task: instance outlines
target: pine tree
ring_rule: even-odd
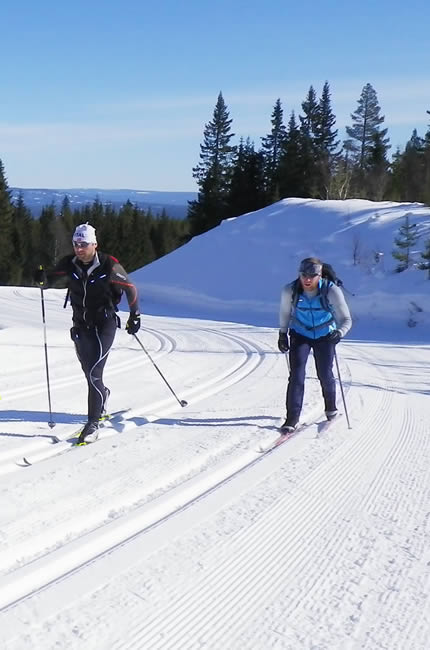
[[[51,205],[43,207],[39,220],[39,245],[37,249],[39,253],[39,257],[37,264],[41,264],[45,268],[51,268],[60,257],[60,253],[59,244],[57,238],[56,216],[55,205],[52,203]]]
[[[302,183],[303,187],[300,197],[310,197],[318,195],[317,152],[315,142],[317,134],[319,115],[319,109],[316,94],[311,84],[306,98],[302,103],[302,108],[305,115],[299,115],[300,125],[300,144],[303,175]]]
[[[318,195],[322,198],[331,198],[331,180],[336,168],[339,157],[339,141],[337,137],[338,132],[334,127],[336,119],[332,111],[329,85],[327,80],[324,85],[321,97],[318,104],[316,115],[316,120],[313,127],[314,131],[314,144],[316,160],[317,174],[317,189]]]
[[[204,134],[204,143],[200,147],[200,163],[193,170],[193,176],[196,180],[199,188],[197,200],[189,203],[188,217],[190,225],[190,235],[194,236],[204,232],[216,226],[227,216],[228,194],[230,179],[232,157],[236,148],[230,145],[230,140],[234,135],[230,130],[232,121],[229,117],[229,112],[220,91],[214,111],[212,121],[205,125]]]
[[[279,97],[276,101],[271,117],[272,128],[270,133],[262,138],[262,152],[264,161],[265,191],[267,196],[268,204],[272,203],[280,199],[279,186],[279,182],[280,162],[286,137],[286,130],[283,121],[283,110]]]
[[[375,201],[381,201],[384,197],[385,192],[389,179],[388,171],[390,164],[386,155],[386,147],[383,140],[382,134],[377,130],[372,136],[372,140],[366,160],[365,168],[366,170],[366,176],[365,178],[368,198]]]
[[[229,192],[229,214],[232,216],[238,216],[248,212],[257,210],[265,206],[266,202],[263,153],[255,151],[254,145],[249,138],[245,142],[241,138],[232,169],[231,182]]]
[[[14,285],[18,285],[32,282],[33,274],[36,264],[34,245],[34,221],[29,210],[25,205],[22,193],[20,193],[14,209],[12,237],[13,249],[13,262],[11,266],[11,272],[10,283]]]
[[[401,272],[407,269],[412,265],[411,254],[411,250],[418,240],[419,236],[417,224],[410,224],[410,213],[406,213],[405,218],[405,222],[399,227],[399,236],[394,239],[397,249],[392,252],[393,257],[399,261],[396,271]]]
[[[380,129],[380,125],[384,122],[385,118],[381,115],[376,92],[369,82],[363,87],[356,111],[351,116],[353,122],[353,126],[347,126],[346,131],[350,139],[345,142],[349,150],[353,155],[353,161],[357,166],[360,171],[364,170],[366,160],[374,143],[374,139],[375,133],[379,133],[380,143],[388,149],[389,138],[385,138],[388,129]]]
[[[302,149],[302,140],[300,130],[297,123],[294,111],[292,111],[290,117],[287,128],[287,132],[283,147],[280,163],[280,188],[281,196],[286,197],[301,197],[305,195],[305,167]]]
[[[4,285],[9,283],[11,278],[11,266],[14,262],[13,255],[13,225],[12,220],[14,211],[2,161],[0,160],[0,231],[1,235],[0,256],[0,284]]]
[[[392,177],[390,185],[390,192],[395,200],[404,201],[418,201],[423,200],[423,191],[425,184],[426,165],[425,156],[424,140],[418,136],[416,129],[414,129],[411,138],[407,143],[403,154],[399,150],[393,155],[392,170]]]

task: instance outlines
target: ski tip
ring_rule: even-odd
[[[59,438],[56,436],[52,436],[51,438],[51,442],[52,444],[56,444],[60,442],[61,442]]]
[[[25,467],[26,466],[31,466],[32,464],[32,463],[28,461],[24,456],[22,459],[22,461]]]

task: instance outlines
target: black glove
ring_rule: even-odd
[[[47,278],[46,273],[42,266],[40,265],[37,270],[36,269],[33,275],[33,276],[35,283],[41,287],[45,286],[47,283]]]
[[[341,333],[338,329],[334,329],[327,337],[327,338],[331,343],[338,344],[341,339],[342,338]]]
[[[279,335],[278,344],[278,348],[280,352],[285,353],[289,350],[289,343],[288,334],[285,332],[280,332]]]
[[[126,329],[129,334],[132,335],[136,334],[140,328],[141,323],[140,314],[139,312],[130,312],[130,315],[126,324]]]

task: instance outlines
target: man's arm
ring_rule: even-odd
[[[336,327],[340,332],[343,338],[351,328],[352,324],[352,320],[350,312],[342,291],[338,286],[334,285],[329,288],[327,295],[328,300],[333,310],[333,314],[336,322]]]
[[[280,332],[287,333],[289,323],[291,318],[292,302],[292,289],[291,285],[286,285],[283,289],[281,295],[280,309],[279,316],[280,328]]]
[[[130,312],[139,312],[139,305],[137,288],[130,280],[126,272],[120,263],[115,258],[111,257],[113,262],[111,275],[110,278],[111,283],[119,289],[124,291],[127,297]]]

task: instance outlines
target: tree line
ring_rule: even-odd
[[[292,197],[330,199],[365,198],[377,201],[381,200],[430,202],[430,125],[424,137],[420,137],[415,128],[403,151],[398,149],[389,161],[390,143],[375,89],[368,82],[363,88],[355,110],[351,115],[351,125],[346,127],[347,138],[341,144],[332,107],[329,83],[325,82],[319,99],[312,85],[301,105],[302,111],[298,116],[292,110],[285,125],[281,99],[276,100],[271,116],[271,130],[262,139],[259,147],[249,138],[240,137],[238,145],[233,144],[232,120],[221,91],[218,96],[211,121],[205,125],[198,164],[191,171],[198,184],[197,200],[189,202],[187,218],[183,220],[170,219],[164,210],[161,216],[155,216],[127,201],[119,210],[96,199],[92,205],[72,209],[66,196],[60,208],[50,205],[44,207],[39,219],[34,219],[21,196],[12,203],[3,165],[0,159],[0,284],[31,285],[34,268],[39,264],[49,267],[70,250],[71,236],[76,224],[88,221],[97,228],[99,247],[117,257],[130,272],[151,262],[180,246],[191,238],[216,226],[224,219],[260,209],[282,198]]]
[[[131,272],[155,260],[172,251],[185,241],[188,234],[188,221],[169,218],[164,210],[160,216],[153,216],[150,209],[146,211],[127,201],[119,210],[108,204],[104,205],[99,199],[82,207],[72,209],[68,197],[65,196],[59,209],[52,205],[44,206],[38,220],[34,218],[20,195],[15,203],[12,202],[5,175],[3,164],[0,159],[0,229],[1,235],[0,258],[0,285],[33,285],[34,270],[41,264],[46,268],[50,268],[63,256],[72,252],[71,241],[75,226],[81,223],[90,222],[96,229],[99,248],[119,259],[126,270]]]
[[[398,149],[389,161],[388,152],[391,147],[375,88],[368,82],[363,88],[355,110],[351,115],[351,125],[346,127],[347,138],[341,144],[335,127],[336,119],[331,106],[330,85],[326,81],[319,99],[312,85],[301,105],[302,111],[298,116],[292,111],[285,125],[281,99],[276,100],[271,117],[271,129],[258,146],[248,138],[241,137],[238,145],[232,145],[232,121],[221,91],[218,97],[212,119],[205,127],[200,152],[200,161],[192,171],[198,185],[198,199],[190,203],[188,214],[191,237],[204,232],[217,225],[225,218],[239,215],[265,207],[282,198],[292,197],[330,199],[363,198],[378,201],[382,200],[430,202],[430,126],[423,138],[414,130],[403,151]]]

